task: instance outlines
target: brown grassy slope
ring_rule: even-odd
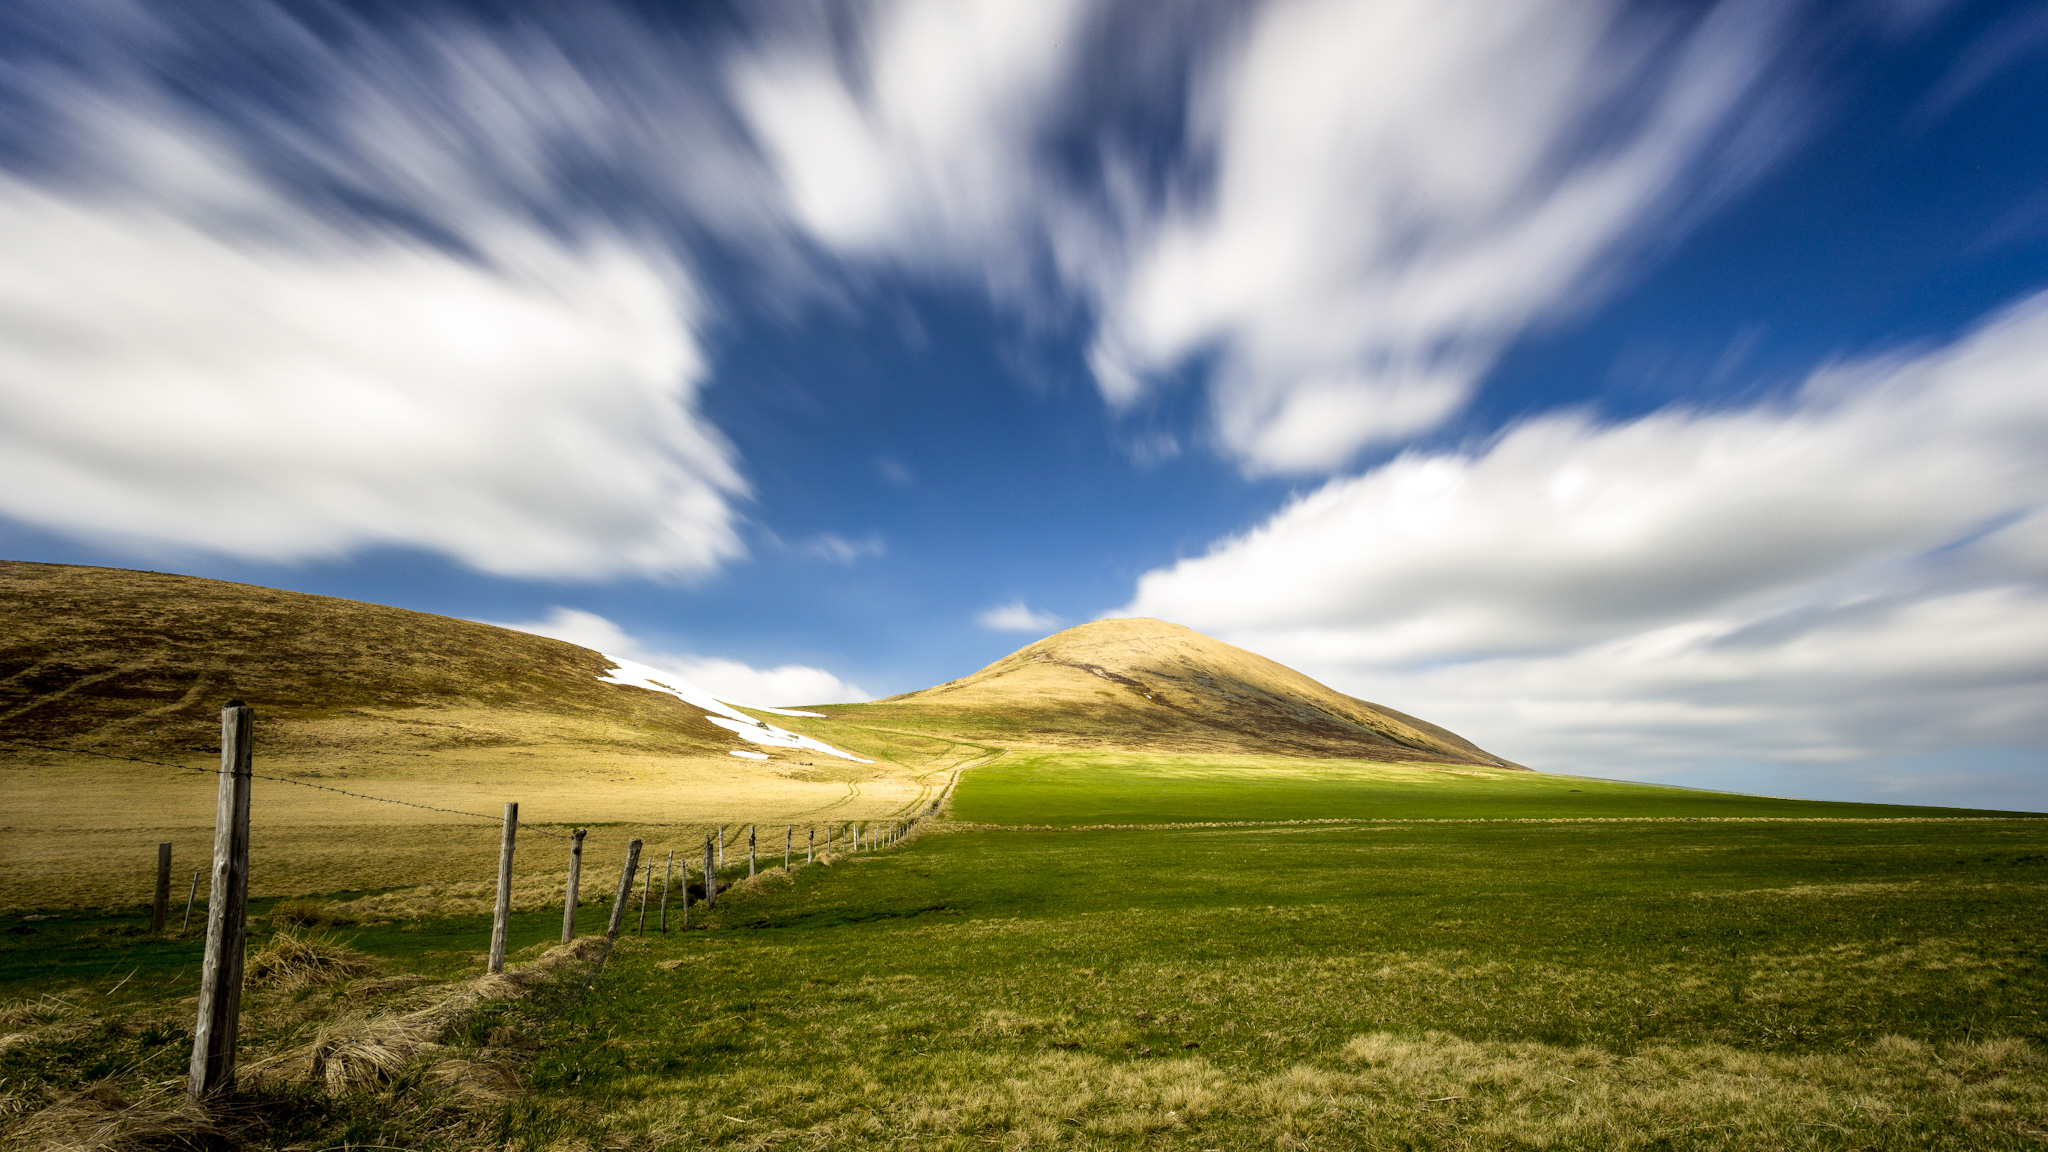
[[[1514,767],[1446,729],[1376,704],[1345,696],[1290,668],[1181,626],[1151,619],[1118,619],[1080,625],[1034,643],[962,679],[868,704],[827,708],[836,721],[1017,745],[1405,760]]]
[[[418,753],[566,740],[610,749],[710,755],[741,745],[695,710],[659,693],[604,684],[597,678],[610,666],[600,654],[571,644],[477,623],[354,601],[183,576],[77,566],[0,561],[0,735],[175,760],[218,750],[219,706],[237,696],[257,708],[265,753],[287,756],[381,745]]]

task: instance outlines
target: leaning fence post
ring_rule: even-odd
[[[167,842],[158,844],[157,872],[151,910],[150,934],[159,936],[164,930],[167,918],[170,884],[170,870],[172,854],[172,844]]]
[[[667,934],[667,919],[670,891],[673,881],[675,851],[670,849],[667,860],[664,877],[663,893],[660,904],[659,929],[662,934]]]
[[[642,845],[641,840],[633,839],[628,844],[627,857],[621,875],[607,931],[607,940],[616,940],[621,929]]]
[[[561,942],[568,943],[574,939],[578,905],[580,897],[580,872],[586,829],[576,829],[572,831],[571,857],[568,875]]]
[[[253,710],[240,699],[232,699],[222,708],[222,756],[216,818],[216,833],[204,954],[187,1088],[187,1097],[195,1101],[233,1088],[246,929]]]
[[[705,845],[705,900],[708,908],[715,908],[717,889],[717,878],[714,863],[713,845],[711,836],[707,835]]]
[[[189,924],[196,902],[196,895],[203,874],[203,870],[194,872],[189,892],[187,904],[179,933],[180,938],[189,930]]]
[[[756,826],[750,824],[748,837],[749,859],[749,878],[752,879],[756,874]]]
[[[492,974],[502,973],[508,938],[511,897],[512,872],[518,816],[518,803],[508,801],[504,807],[497,889],[487,971]]]

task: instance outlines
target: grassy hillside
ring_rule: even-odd
[[[1346,758],[1517,767],[1441,727],[1385,707],[1343,695],[1292,669],[1185,628],[1156,620],[1102,620],[1062,631],[959,680],[873,703],[826,709],[834,718],[848,723],[1019,747],[1258,754],[1314,758]]]

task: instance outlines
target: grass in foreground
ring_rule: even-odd
[[[1423,825],[931,835],[898,852],[813,870],[721,911],[718,929],[658,943],[624,960],[528,1070],[537,1093],[509,1109],[501,1135],[517,1146],[796,1147],[2028,1148],[2048,1135],[2048,991],[2041,897],[2048,892],[2048,824],[2014,823]]]
[[[724,900],[711,925],[623,951],[589,997],[546,1023],[557,997],[490,1008],[457,1029],[463,1065],[517,1066],[526,1088],[453,1099],[425,1053],[383,1080],[330,1095],[269,1089],[287,1122],[248,1140],[257,1146],[591,1148],[2022,1148],[2048,1140],[2048,821],[1758,822],[1382,823],[1159,829],[1014,829],[926,835],[897,851],[771,877]],[[174,1080],[181,1068],[187,969],[170,956],[116,995],[136,999],[55,1046],[0,1041],[0,1074],[9,1088],[59,1075],[65,1090]],[[394,975],[475,972],[485,935],[481,918],[333,931]],[[342,1003],[269,989],[259,1044],[304,1043]],[[41,977],[103,998],[136,957],[84,973],[93,942],[77,940],[73,964]],[[514,948],[552,935],[552,914],[536,910],[515,924]]]
[[[1308,820],[1710,817],[1827,818],[1889,818],[1919,816],[2013,815],[1969,810],[1793,800],[1528,772],[1270,756],[1099,752],[1016,751],[963,777],[951,809],[961,820],[1004,825],[1075,825]]]

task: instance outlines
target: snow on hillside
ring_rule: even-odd
[[[859,763],[872,762],[819,741],[752,718],[706,691],[659,669],[605,653],[600,653],[615,666],[598,678],[603,682],[644,688],[670,695],[707,712],[705,719],[752,743],[778,747],[808,749]],[[821,717],[820,713],[762,707],[755,709],[777,715]],[[763,757],[761,753],[735,753],[750,758]]]

